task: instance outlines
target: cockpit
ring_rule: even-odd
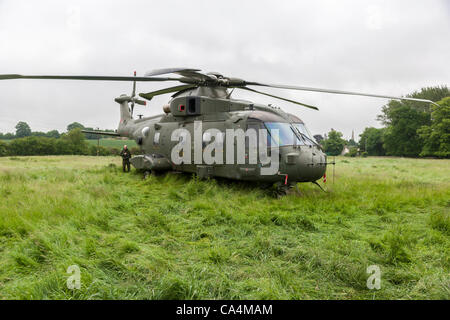
[[[309,131],[303,123],[298,123],[276,122],[264,122],[264,126],[268,131],[268,135],[270,136],[270,140],[268,136],[268,145],[288,146],[295,145],[293,146],[302,145],[315,145],[316,143],[314,139],[311,135]],[[278,141],[275,142],[274,135],[270,133],[274,130],[278,130]]]
[[[249,119],[247,127],[255,129],[266,129],[268,132],[268,138],[267,142],[268,146],[305,146],[303,145],[309,146],[318,145],[317,143],[301,119],[291,114],[287,114],[287,119],[278,115],[272,113],[257,111],[253,111]],[[278,130],[278,137],[277,142],[271,132],[274,130]]]

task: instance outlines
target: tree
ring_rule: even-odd
[[[6,140],[10,140],[15,138],[15,135],[12,133],[8,133],[4,134],[4,139]]]
[[[58,139],[59,147],[62,154],[78,154],[82,155],[88,153],[88,146],[85,137],[80,128],[75,128],[70,131],[66,134],[62,135],[61,139]]]
[[[2,141],[0,141],[0,157],[5,156],[7,155],[8,151],[8,144]]]
[[[105,137],[97,134],[87,133],[85,133],[85,138],[89,140],[95,140],[104,138]],[[83,129],[93,131],[99,131],[99,128],[95,129],[91,127],[86,127]]]
[[[415,157],[419,155],[422,150],[422,140],[417,132],[420,127],[431,125],[431,115],[432,109],[430,105],[425,103],[413,101],[398,101],[392,100],[381,109],[383,114],[378,116],[378,120],[387,126],[384,135],[384,147],[387,155],[406,156]],[[415,92],[406,96],[415,98],[428,99],[434,101],[438,101],[449,95],[450,97],[450,92],[446,86],[432,87],[422,88],[420,92]]]
[[[67,132],[71,132],[70,131],[78,128],[80,129],[84,129],[85,127],[81,124],[77,122],[74,122],[70,124],[67,127]]]
[[[416,131],[423,125],[429,125],[431,120],[431,115],[427,113],[418,111],[407,106],[401,106],[390,111],[391,123],[386,129],[384,137],[384,147],[387,155],[402,156],[417,157],[422,149],[422,141]]]
[[[25,122],[19,122],[16,126],[16,137],[19,138],[30,136],[32,132],[30,126]]]
[[[364,131],[360,136],[359,145],[360,150],[367,152],[371,156],[381,156],[385,155],[385,151],[383,145],[384,141],[383,138],[384,132],[384,128],[380,128],[380,129],[372,127],[367,127]]]
[[[350,139],[347,144],[349,147],[356,147],[358,146],[358,142],[357,144],[353,139]]]
[[[60,137],[60,132],[59,134],[58,130],[50,130],[52,131],[48,131],[46,134],[46,137],[55,138],[56,138],[56,139]]]
[[[330,129],[332,130],[328,133],[328,137],[327,139],[322,141],[322,144],[324,148],[324,151],[329,155],[333,155],[333,156],[341,154],[342,151],[346,143],[346,141],[341,137],[343,136],[341,132],[335,131],[334,129]]]
[[[34,136],[43,137],[47,135],[43,132],[37,131],[33,131],[31,134],[31,136]]]
[[[30,136],[28,137],[14,139],[8,146],[10,156],[11,155],[52,155],[57,154],[56,143],[56,139],[49,138],[43,137]]]
[[[450,157],[450,97],[447,97],[438,102],[439,107],[433,106],[431,115],[432,121],[431,125],[422,127],[418,129],[418,133],[423,142],[423,147],[420,156]]]
[[[358,154],[358,148],[353,146],[354,147],[350,147],[349,150],[350,151],[343,156],[353,157],[356,157]]]

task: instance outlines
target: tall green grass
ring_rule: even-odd
[[[188,175],[174,173],[150,177],[145,181],[139,173],[122,174],[119,158],[99,157],[55,156],[0,158],[0,299],[386,299],[450,299],[449,256],[450,161],[391,158],[338,158],[334,185],[330,167],[325,194],[312,184],[299,184],[300,192],[276,199],[256,185],[222,180],[201,181]],[[375,264],[381,268],[381,289],[372,291],[366,288],[366,267]],[[75,264],[81,268],[81,290],[69,290],[66,285],[68,267]]]

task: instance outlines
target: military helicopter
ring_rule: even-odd
[[[266,87],[337,94],[366,96],[399,100],[410,100],[436,104],[432,101],[407,97],[402,97],[297,86],[261,83],[225,76],[216,72],[202,73],[200,69],[180,68],[170,68],[151,71],[142,76],[118,76],[26,75],[12,74],[0,75],[0,80],[19,79],[53,79],[115,81],[132,81],[133,86],[131,95],[122,95],[114,99],[120,106],[120,121],[116,133],[97,131],[83,131],[89,133],[134,138],[144,154],[135,156],[130,160],[134,167],[147,173],[172,170],[197,174],[200,178],[219,177],[240,180],[256,181],[262,183],[274,183],[286,188],[300,182],[312,182],[320,186],[317,181],[324,176],[328,164],[326,155],[310,133],[301,119],[277,107],[231,98],[234,89],[240,89],[264,95],[318,111],[317,107],[257,90],[249,87]],[[133,118],[135,105],[146,105],[146,101],[136,98],[136,82],[164,82],[173,81],[181,83],[180,85],[145,93],[139,93],[140,97],[149,101],[156,96],[169,93],[173,94],[168,104],[163,106],[164,113],[157,116]],[[273,165],[259,161],[251,161],[253,147],[248,141],[251,135],[245,135],[240,155],[235,136],[225,136],[225,132],[240,129],[247,132],[267,130],[267,135],[257,136],[258,143],[264,140],[267,147],[266,155],[277,161],[277,167],[271,171],[266,167]],[[182,142],[184,147],[175,153],[183,161],[173,161],[173,150]],[[205,150],[217,161],[203,161]],[[226,146],[219,144],[214,148],[209,148],[218,140],[226,140]],[[184,129],[184,135],[172,136],[177,129]],[[196,138],[198,142],[190,143],[187,135]],[[224,153],[230,161],[219,161]],[[177,77],[161,77],[169,74],[177,75]],[[185,156],[194,154],[194,161]]]

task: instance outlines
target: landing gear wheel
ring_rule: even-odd
[[[143,178],[144,180],[148,178],[148,176],[152,173],[149,171],[145,171],[144,174]]]
[[[277,182],[272,185],[271,192],[273,197],[280,198],[287,195],[288,191],[290,186],[285,184],[282,182]]]

